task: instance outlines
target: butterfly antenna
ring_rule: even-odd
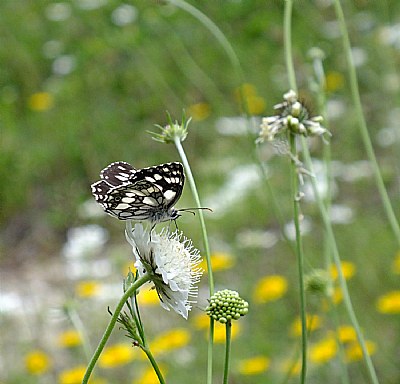
[[[205,207],[193,207],[195,208],[190,208],[180,209],[179,212],[186,212],[184,211],[192,213],[194,216],[195,214],[196,213],[192,211],[194,210],[207,210],[211,212],[213,212],[211,208]]]

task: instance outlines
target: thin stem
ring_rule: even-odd
[[[343,300],[351,322],[356,332],[358,340],[362,350],[365,363],[370,377],[371,383],[375,384],[379,384],[379,382],[375,370],[367,349],[364,337],[361,331],[351,300],[344,275],[342,270],[340,256],[329,216],[325,206],[319,194],[315,178],[310,177],[314,195],[315,195],[319,210],[321,214],[332,252],[333,259],[337,270],[340,287],[343,294]],[[307,167],[311,173],[314,173],[313,166],[311,160],[311,158],[305,138],[302,138],[302,148]]]
[[[82,384],[87,384],[91,374],[110,336],[119,316],[119,315],[128,299],[134,294],[137,289],[145,283],[151,279],[150,274],[146,274],[140,278],[136,281],[132,285],[124,294],[120,300],[103,335],[96,350],[93,355],[91,361],[90,361],[83,379]]]
[[[299,198],[299,192],[297,168],[294,160],[297,156],[295,136],[289,132],[290,139],[290,147],[292,156],[291,163],[291,178],[293,202],[293,210],[296,239],[296,251],[298,268],[299,278],[300,309],[301,326],[302,334],[302,348],[301,383],[305,383],[307,367],[307,334],[306,311],[306,303],[304,283],[304,257],[302,239],[300,228],[300,222],[299,218],[300,216],[299,207],[300,203]]]
[[[223,384],[228,384],[229,369],[230,363],[230,359],[231,339],[231,334],[232,324],[229,320],[226,324],[226,335],[225,356],[225,362],[224,371]]]
[[[294,160],[297,156],[295,136],[289,132],[289,136],[291,155],[291,176],[294,216],[294,222],[296,234],[296,249],[299,277],[300,311],[302,335],[302,353],[301,376],[301,384],[305,384],[307,368],[307,338],[306,307],[306,302],[304,284],[304,257],[299,218],[299,190],[297,169]],[[286,67],[290,88],[297,93],[297,86],[292,53],[292,41],[291,30],[292,12],[293,4],[292,0],[286,0],[284,11],[284,43]]]
[[[160,384],[165,384],[165,381],[163,377],[162,373],[151,352],[147,345],[144,347],[142,347],[143,352],[144,351],[148,358],[159,380]]]
[[[210,249],[206,227],[202,210],[200,209],[198,213],[199,217],[204,246],[207,266],[210,297],[214,294],[214,282],[212,270]],[[177,136],[174,141],[179,154],[183,163],[195,202],[198,208],[202,207],[195,182],[191,169],[184,150],[180,140]],[[213,319],[210,320],[209,337],[208,349],[207,372],[207,384],[212,384],[212,368],[213,344],[214,332]]]
[[[341,4],[339,0],[335,0],[334,5],[341,32],[343,45],[347,60],[349,74],[351,94],[355,108],[354,112],[357,119],[361,137],[369,160],[370,161],[377,186],[387,217],[399,246],[400,246],[400,227],[384,184],[383,180],[369,134],[362,107],[358,85],[357,76],[352,54],[350,41]]]

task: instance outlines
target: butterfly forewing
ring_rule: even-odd
[[[100,177],[109,184],[113,186],[121,185],[122,184],[128,182],[129,178],[136,172],[135,168],[126,162],[120,161],[118,162],[114,162],[102,170],[100,174]]]
[[[125,162],[114,163],[101,172],[103,180],[92,185],[92,191],[96,199],[103,207],[105,211],[121,220],[133,219],[134,220],[149,220],[153,222],[158,222],[177,218],[177,211],[172,208],[175,204],[181,195],[185,179],[182,164],[176,162],[163,164],[157,166],[145,168],[137,170],[131,169],[122,170],[126,163]],[[119,177],[112,177],[120,171],[125,171],[121,173],[130,174],[126,181]],[[113,182],[120,181],[120,185],[109,185],[109,179]],[[108,176],[107,180],[104,176]]]

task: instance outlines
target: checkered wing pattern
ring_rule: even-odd
[[[112,164],[103,170],[101,174],[102,179],[92,185],[92,192],[97,202],[102,205],[103,209],[111,215],[121,220],[149,220],[153,223],[171,220],[175,220],[179,215],[178,211],[173,208],[180,197],[183,189],[185,178],[182,164],[177,162],[168,163],[146,168],[136,170],[126,162],[119,162]]]

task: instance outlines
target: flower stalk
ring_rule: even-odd
[[[126,291],[120,300],[103,335],[99,343],[97,348],[92,357],[89,363],[83,379],[82,384],[87,384],[93,370],[113,330],[121,312],[126,302],[134,295],[138,288],[150,280],[151,277],[146,274],[140,278],[133,283]]]

